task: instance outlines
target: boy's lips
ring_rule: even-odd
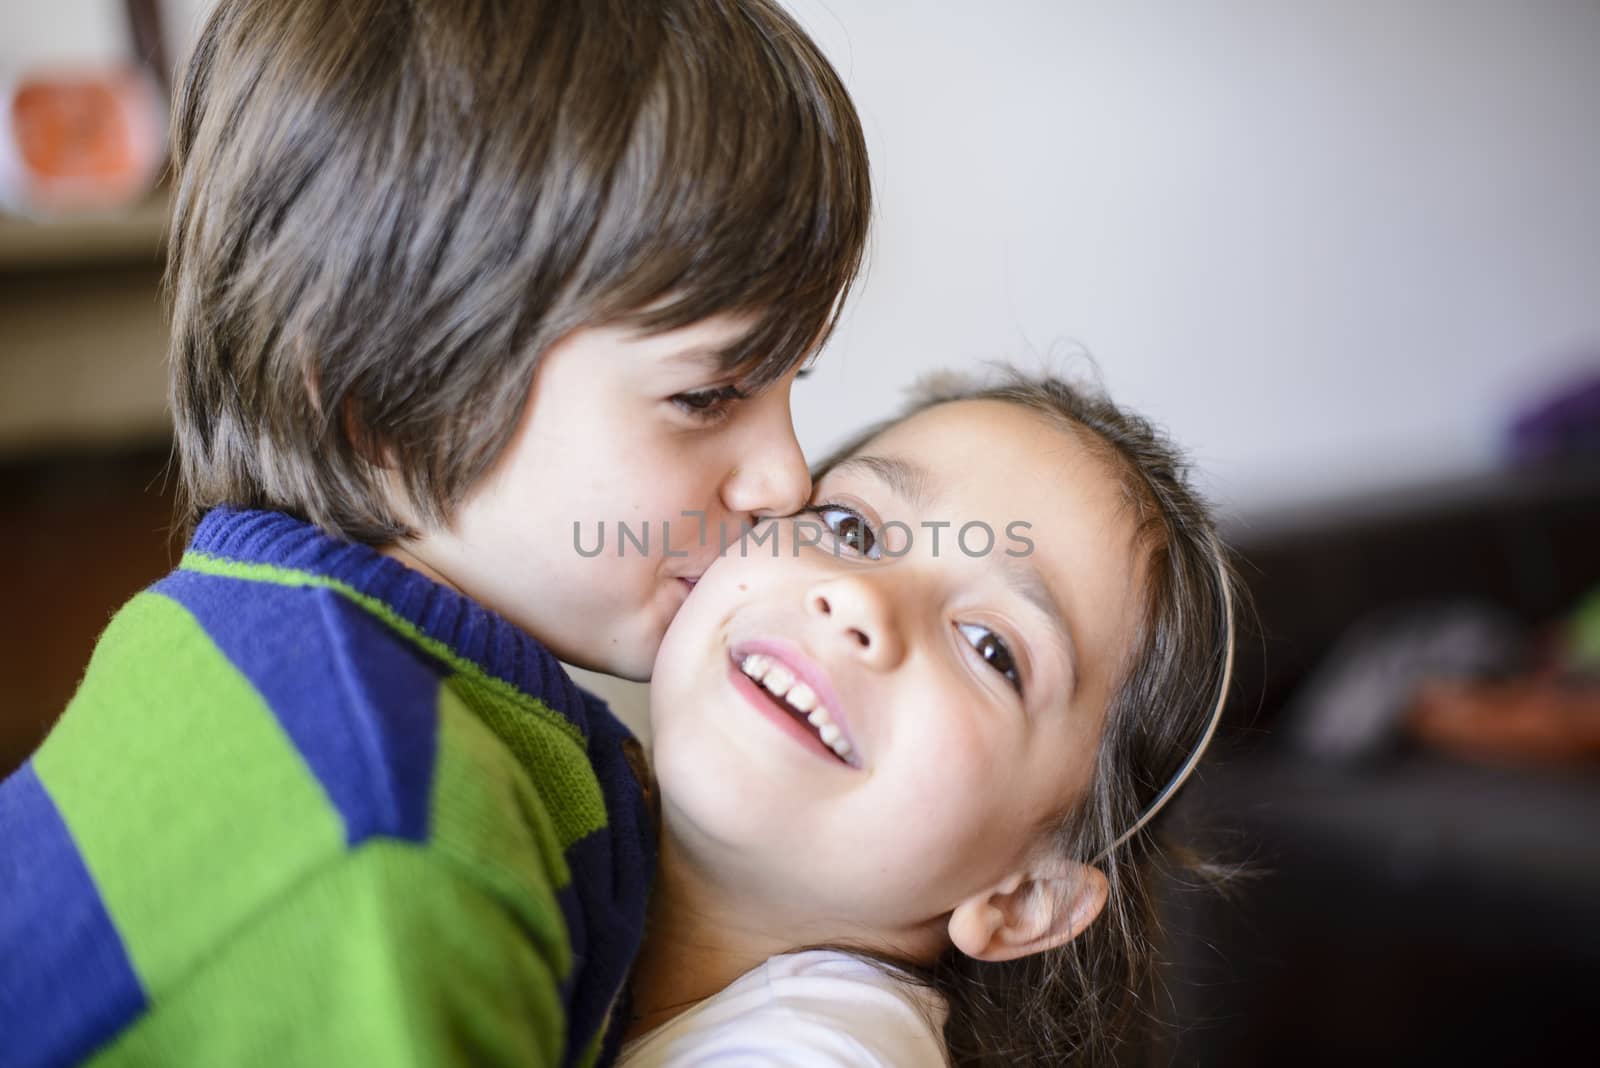
[[[759,639],[736,642],[730,648],[730,670],[739,689],[748,689],[753,699],[776,710],[781,706],[779,717],[820,752],[859,770],[866,765],[859,742],[824,668],[793,644],[782,640]],[[809,691],[796,705],[798,691]],[[774,688],[774,677],[784,680]]]

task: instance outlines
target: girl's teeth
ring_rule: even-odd
[[[804,715],[809,723],[816,728],[822,741],[842,759],[849,759],[853,748],[840,729],[833,723],[826,707],[818,703],[818,696],[808,684],[798,681],[791,671],[764,654],[749,654],[740,663],[740,671],[775,696],[783,699],[795,710]]]
[[[780,665],[773,665],[762,681],[763,686],[775,696],[783,698],[796,681],[792,673]]]
[[[805,683],[797,683],[790,688],[785,696],[787,702],[799,712],[808,713],[817,707],[817,697],[814,691]]]

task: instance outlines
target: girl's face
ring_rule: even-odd
[[[652,730],[666,829],[673,847],[733,895],[795,921],[799,938],[884,937],[927,930],[957,904],[1020,869],[1041,845],[1040,829],[1079,798],[1088,784],[1108,702],[1136,633],[1139,578],[1132,551],[1133,528],[1118,483],[1105,462],[1076,436],[1025,408],[995,400],[937,405],[894,426],[818,482],[810,512],[757,529],[776,540],[747,539],[710,567],[666,634],[652,680]]]

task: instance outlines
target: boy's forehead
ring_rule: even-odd
[[[628,327],[627,339],[643,344],[651,356],[662,368],[673,371],[707,372],[727,376],[735,380],[753,379],[762,387],[796,370],[803,376],[816,354],[812,352],[780,354],[761,347],[759,333],[764,323],[754,313],[728,312],[714,314],[685,325],[655,328],[640,325]]]
[[[720,358],[740,344],[752,328],[752,321],[745,317],[718,313],[683,325],[655,327],[640,325],[624,327],[629,339],[658,349],[664,358],[688,361]]]

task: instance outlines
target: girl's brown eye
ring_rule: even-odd
[[[852,517],[843,518],[839,524],[837,533],[840,538],[852,551],[863,554],[873,546],[872,532],[859,517]]]
[[[808,507],[804,511],[818,516],[832,535],[841,551],[871,559],[877,559],[880,554],[877,534],[867,519],[853,509],[837,504],[822,504]]]
[[[1019,669],[1009,647],[1001,637],[989,628],[974,624],[960,624],[959,629],[982,659],[1002,675],[1020,695],[1022,691]]]

